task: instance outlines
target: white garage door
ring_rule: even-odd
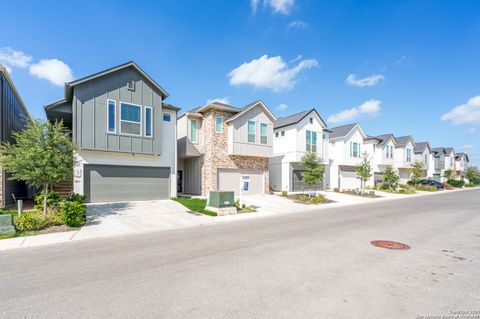
[[[251,170],[217,169],[217,189],[220,191],[234,191],[237,197],[240,193],[240,184],[241,180],[248,181],[247,189],[242,189],[241,195],[251,195],[264,194],[264,172],[259,170]]]
[[[354,172],[340,171],[340,189],[355,189],[360,187],[360,185],[359,181],[356,176],[356,173]]]

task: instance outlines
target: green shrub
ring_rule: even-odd
[[[86,200],[86,196],[75,193],[71,193],[66,199],[66,201],[78,202],[79,203],[84,204]]]
[[[25,212],[18,216],[14,217],[14,223],[17,230],[22,231],[37,231],[46,228],[48,225],[47,217],[45,214],[38,212],[34,211],[32,212]]]
[[[437,191],[437,187],[433,185],[418,185],[416,188],[417,190],[422,191]]]
[[[288,194],[288,192],[286,191],[282,191],[281,194],[283,196],[287,196]]]
[[[47,207],[50,208],[57,208],[60,204],[62,202],[62,198],[60,197],[59,193],[52,191],[47,193]],[[41,193],[35,196],[35,203],[34,208],[37,210],[43,210],[43,203],[44,199],[43,190]]]
[[[315,204],[325,203],[326,201],[326,197],[323,195],[319,194],[319,195],[312,197],[311,202],[311,203],[317,205]]]
[[[447,183],[452,186],[455,187],[463,187],[465,184],[465,182],[461,180],[455,180],[450,179]]]
[[[61,209],[62,213],[65,224],[70,227],[80,227],[85,223],[86,219],[86,205],[75,201],[66,201],[62,204]]]
[[[340,192],[340,189],[338,188],[334,188],[334,192]]]
[[[302,202],[307,202],[309,201],[309,197],[307,195],[303,194],[302,194],[300,195],[299,195],[298,199]]]

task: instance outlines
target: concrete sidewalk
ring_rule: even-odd
[[[473,190],[477,188],[457,189],[448,191],[430,192],[419,192],[415,194],[395,194],[376,191],[382,197],[376,198],[365,198],[353,195],[330,192],[320,192],[328,198],[336,202],[320,205],[308,205],[296,203],[286,198],[276,195],[251,195],[244,198],[247,204],[255,206],[258,212],[218,217],[191,214],[185,207],[172,200],[104,204],[89,205],[88,221],[80,230],[6,239],[0,240],[0,251],[6,250],[41,246],[95,238],[131,235],[166,230],[185,228],[211,224],[216,224],[256,218],[269,217],[284,214],[291,214],[312,211],[320,211],[332,208],[366,204],[384,201],[397,200],[426,196],[435,196],[449,193]]]

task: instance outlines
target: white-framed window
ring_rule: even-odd
[[[190,119],[190,127],[189,138],[192,143],[197,143],[198,141],[198,135],[197,120],[195,119]]]
[[[256,123],[253,121],[248,121],[247,125],[248,135],[248,142],[253,143],[255,143],[256,139]]]
[[[350,156],[353,157],[357,158],[360,157],[360,143],[354,142],[350,142]]]
[[[385,149],[386,151],[386,158],[393,158],[393,146],[389,145],[386,145]]]
[[[108,98],[107,103],[107,132],[110,133],[116,133],[116,101],[114,100],[109,100]]]
[[[279,136],[279,132],[275,132],[275,137],[278,138]]]
[[[148,106],[145,107],[144,122],[144,135],[147,137],[152,137],[153,135],[153,108]]]
[[[260,123],[260,143],[263,144],[267,144],[268,142],[268,124],[264,123]]]
[[[223,129],[223,118],[220,116],[216,116],[215,119],[215,132],[218,133],[222,133]]]
[[[424,154],[424,164],[427,165],[428,163],[428,154]]]
[[[411,162],[411,149],[406,149],[406,160],[407,162]]]
[[[130,135],[141,136],[142,132],[142,106],[130,103],[120,102],[120,133],[123,134]]]
[[[167,113],[163,113],[163,121],[168,122],[172,121],[171,120],[171,114]]]
[[[309,121],[311,125],[312,123],[313,125],[313,117],[310,117]]]
[[[281,135],[282,137],[285,136],[285,131],[281,131]]]
[[[317,150],[317,132],[309,131],[311,130],[306,130],[306,151],[309,152],[314,152],[314,154]]]

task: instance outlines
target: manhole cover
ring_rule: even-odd
[[[411,248],[410,246],[402,243],[392,241],[380,240],[374,240],[376,241],[371,241],[371,244],[374,246],[388,249],[399,250],[406,250]]]

